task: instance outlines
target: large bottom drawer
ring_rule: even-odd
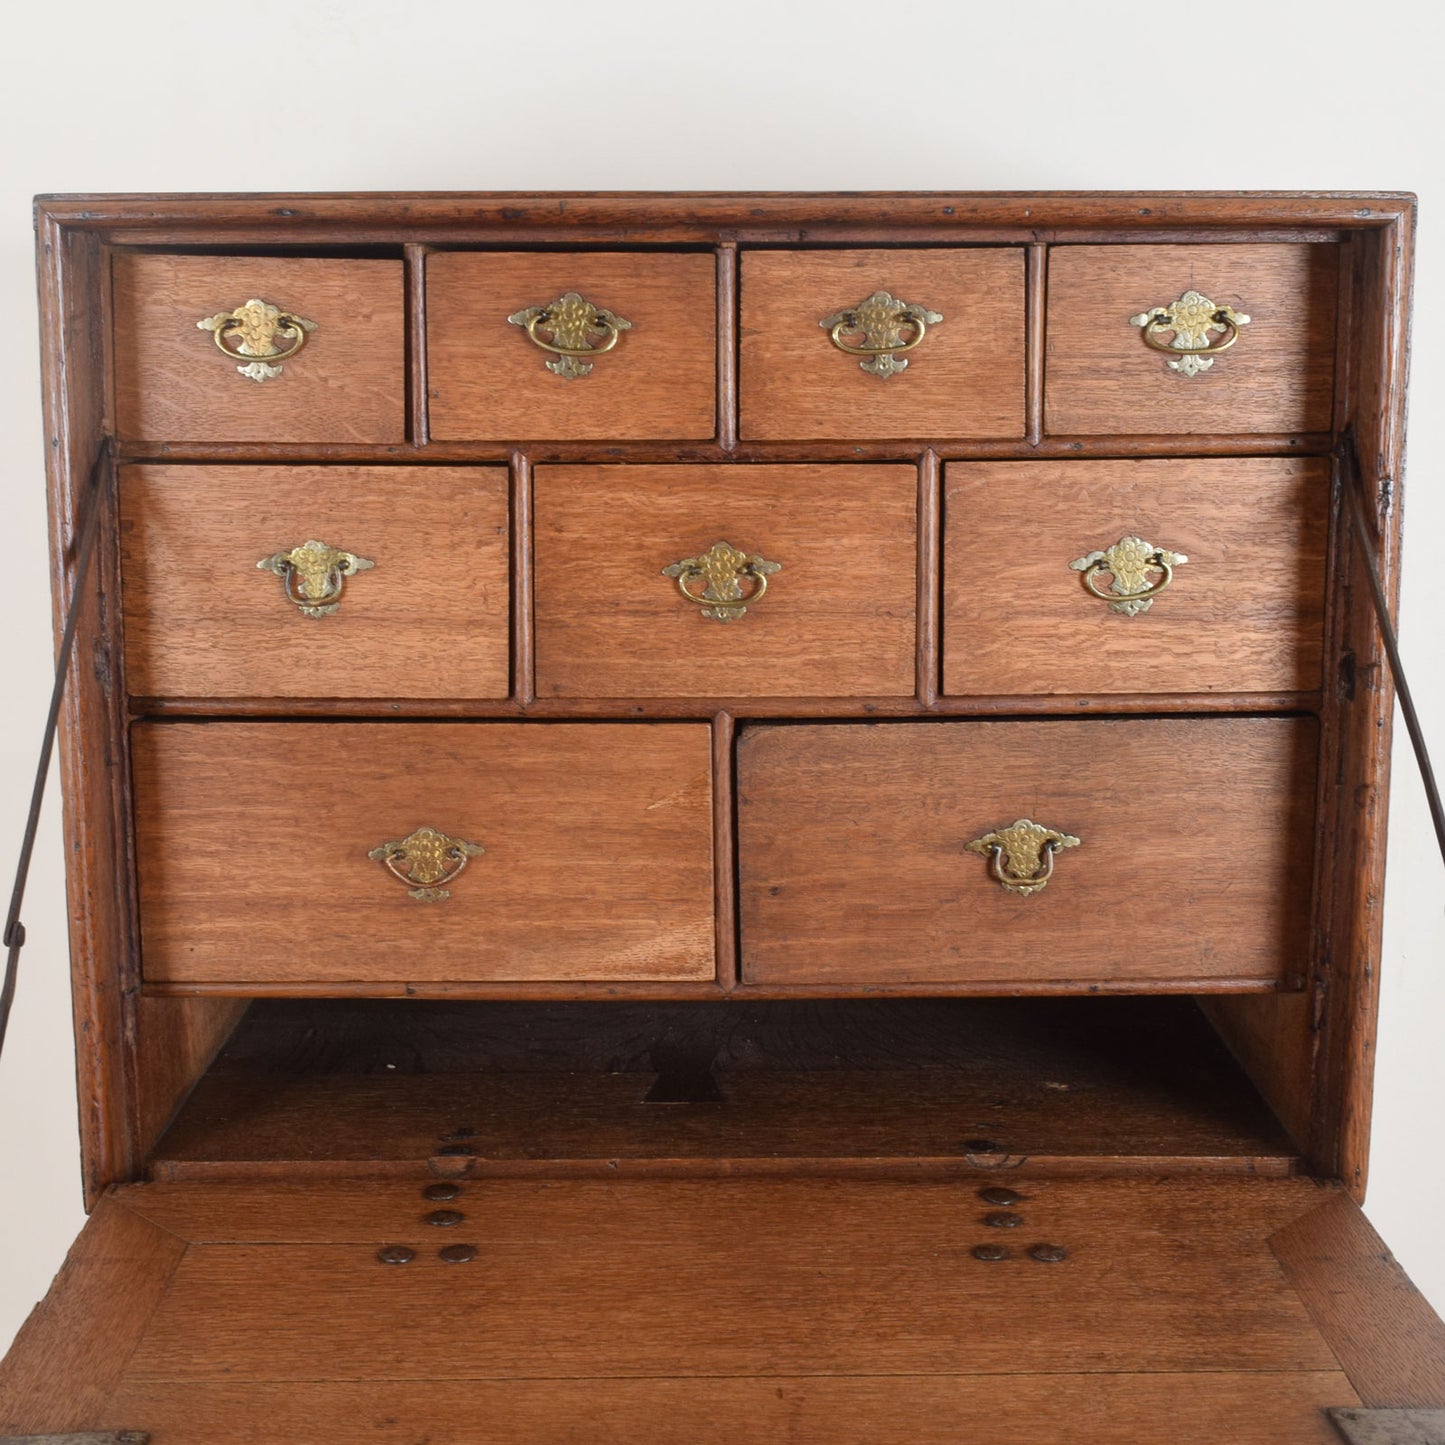
[[[409,982],[706,980],[715,976],[710,731],[705,725],[288,723],[137,724],[133,752],[144,976],[148,983],[231,985],[241,992],[301,984],[405,988]]]
[[[1045,988],[1295,986],[1307,960],[1317,728],[1311,718],[1254,718],[757,726],[744,730],[738,756],[742,960],[744,982],[773,985],[970,985],[989,992]]]

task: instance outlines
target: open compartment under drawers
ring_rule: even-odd
[[[1289,1174],[1299,1152],[1190,998],[1103,999],[945,999],[549,1003],[356,1000],[257,1000],[156,1148],[146,1172],[160,1179],[375,1174],[402,1176],[852,1174],[940,1177],[994,1171],[999,1177],[1077,1171]]]

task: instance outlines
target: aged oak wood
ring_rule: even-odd
[[[711,254],[437,252],[427,257],[427,357],[430,436],[439,440],[563,438],[712,438],[716,428],[716,328],[715,261]],[[573,380],[550,372],[544,363],[557,359],[535,346],[509,316],[554,301],[569,291],[632,322],[613,350],[593,361],[591,373]]]
[[[632,467],[538,468],[534,481],[535,595],[538,696],[546,698],[773,696],[911,697],[915,689],[915,620],[918,484],[916,469],[897,466]],[[733,622],[719,622],[682,597],[663,567],[707,553],[719,540],[782,567],[767,579],[767,594]],[[741,581],[746,596],[757,584]]]
[[[986,990],[1045,980],[1088,988],[1101,979],[1147,986],[1162,980],[1274,976],[1285,988],[1302,986],[1311,871],[1307,840],[1296,853],[1283,841],[1312,835],[1316,729],[1306,718],[777,726],[745,727],[739,746],[739,835],[743,977],[758,982],[968,981]],[[1083,841],[1058,855],[1053,882],[1035,896],[1012,895],[991,878],[988,859],[965,851],[967,842],[1026,817]]]
[[[120,252],[113,257],[116,426],[120,436],[148,441],[235,442],[389,443],[404,440],[406,395],[403,273],[399,261],[332,258],[184,256]],[[198,320],[238,307],[255,297],[317,323],[300,353],[282,364],[282,375],[259,383],[238,374],[238,362],[219,354],[212,333],[197,327]]]
[[[327,1001],[257,1003],[150,1160],[151,1176],[168,1178],[413,1173],[461,1128],[477,1157],[462,1161],[472,1173],[863,1173],[901,1177],[1080,1172],[1293,1172],[1297,1152],[1189,1001],[1169,999],[840,1002],[550,1005]],[[652,1103],[660,1082],[677,1102]]]
[[[960,248],[944,250],[744,251],[741,266],[740,379],[740,433],[745,440],[925,437],[1022,437],[1024,430],[1024,257],[1019,249]],[[921,346],[907,354],[908,370],[886,379],[861,371],[858,358],[835,349],[819,320],[858,304],[880,289],[944,315],[944,321],[929,327]]]
[[[264,992],[269,982],[376,980],[403,994],[413,980],[705,980],[714,977],[711,773],[709,731],[701,725],[644,726],[473,724],[142,724],[133,733],[143,964],[147,979],[225,983],[238,993]],[[420,902],[367,851],[427,826],[486,848],[440,902]]]
[[[1049,254],[1045,426],[1050,435],[1073,433],[1324,430],[1330,426],[1333,402],[1338,253],[1337,245],[1054,246]],[[1215,358],[1210,369],[1191,377],[1170,369],[1168,356],[1148,347],[1130,317],[1173,303],[1190,289],[1252,317],[1233,348]]]
[[[298,697],[508,697],[510,690],[508,481],[502,468],[175,467],[130,468],[122,470],[120,529],[127,687],[134,696]],[[376,566],[345,581],[337,611],[326,617],[306,617],[286,596],[284,582],[256,562],[316,538],[372,562]]]
[[[950,464],[946,472],[944,548],[944,686],[947,693],[1103,694],[1136,692],[1143,683],[1157,691],[1311,691],[1320,687],[1329,491],[1327,465],[1301,459],[1176,460]],[[1147,610],[1129,617],[1090,594],[1071,562],[1109,548],[1129,535],[1188,557]],[[1100,576],[1094,585],[1111,595],[1112,576]]]

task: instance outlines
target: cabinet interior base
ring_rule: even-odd
[[[1299,1152],[1191,1000],[1164,998],[672,1003],[477,1003],[265,1000],[255,1002],[152,1155],[150,1178],[414,1173],[423,1160],[441,1174],[773,1173],[944,1175],[977,1171],[1294,1173]]]

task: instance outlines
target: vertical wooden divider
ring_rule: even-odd
[[[1026,349],[1025,400],[1026,438],[1030,445],[1037,446],[1042,439],[1043,431],[1048,247],[1040,242],[1027,246],[1026,297]]]
[[[714,828],[715,947],[718,985],[729,992],[737,986],[740,973],[736,910],[737,871],[736,864],[734,763],[735,720],[728,712],[715,714],[712,725],[712,761]]]
[[[430,441],[427,378],[425,264],[429,249],[426,245],[408,243],[404,247],[407,300],[408,436],[414,446],[424,446]]]
[[[738,256],[736,242],[721,241],[717,252],[716,295],[717,305],[717,443],[723,451],[733,451],[738,439],[737,333],[738,329]]]
[[[511,585],[512,687],[513,701],[524,707],[535,700],[535,663],[532,572],[532,531],[533,507],[532,465],[526,453],[517,450],[510,455]]]
[[[940,606],[941,463],[938,453],[930,449],[919,459],[919,473],[916,629],[916,693],[919,703],[928,708],[936,703],[940,689],[941,657],[939,640]]]

